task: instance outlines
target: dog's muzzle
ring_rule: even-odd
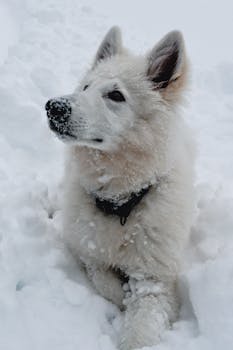
[[[69,135],[68,130],[68,122],[72,111],[71,104],[67,98],[61,98],[57,99],[52,99],[50,100],[46,103],[45,108],[47,112],[47,113],[50,129],[61,135]]]

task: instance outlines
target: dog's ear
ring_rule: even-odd
[[[152,50],[147,57],[148,66],[147,71],[147,76],[152,81],[154,90],[160,89],[164,89],[170,86],[174,82],[178,81],[186,72],[186,60],[184,42],[182,34],[178,31],[172,31],[167,34],[164,38],[162,38]]]
[[[122,44],[121,33],[120,29],[116,26],[114,26],[108,31],[103,40],[97,52],[94,62],[94,66],[99,62],[105,59],[115,55],[121,52],[122,48]]]

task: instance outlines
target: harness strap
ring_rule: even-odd
[[[117,203],[112,200],[109,200],[103,199],[97,196],[95,196],[95,201],[97,208],[107,215],[115,215],[119,217],[121,225],[123,226],[125,225],[130,214],[134,207],[140,203],[140,202],[143,198],[148,192],[152,186],[153,185],[149,185],[148,187],[141,189],[141,191],[136,193],[131,193],[131,194],[128,200],[122,204]]]

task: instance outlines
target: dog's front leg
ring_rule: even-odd
[[[92,269],[87,269],[88,275],[90,279],[91,279],[97,291],[105,298],[111,301],[122,309],[123,305],[124,292],[122,287],[122,283],[121,281],[115,273],[111,270],[107,270],[99,268],[90,268]]]
[[[120,346],[120,350],[129,350],[139,348],[146,346],[151,346],[159,342],[164,330],[170,327],[170,324],[177,318],[178,308],[178,302],[175,293],[175,287],[170,288],[161,283],[156,283],[149,281],[136,282],[136,287],[134,286],[130,297],[123,302],[126,304],[125,318],[123,326],[122,335]]]

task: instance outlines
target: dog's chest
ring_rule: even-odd
[[[96,209],[85,213],[85,216],[80,217],[76,222],[76,228],[75,230],[78,253],[80,258],[86,263],[92,263],[93,261],[98,264],[103,264],[109,266],[127,266],[132,263],[132,259],[134,260],[133,264],[137,265],[137,259],[140,266],[141,262],[140,252],[144,252],[148,243],[148,239],[142,218],[142,210],[136,209],[129,217],[125,225],[121,226],[119,218],[109,215],[104,215],[97,207]]]
[[[132,210],[124,225],[121,224],[119,216],[107,214],[100,210],[91,196],[90,196],[78,186],[73,186],[68,193],[68,199],[65,214],[64,238],[72,250],[74,254],[86,264],[96,265],[110,267],[119,267],[125,270],[132,267],[136,270],[147,270],[153,264],[152,257],[154,248],[154,244],[151,240],[154,233],[153,229],[155,218],[154,208],[155,196],[155,190],[151,189]]]

